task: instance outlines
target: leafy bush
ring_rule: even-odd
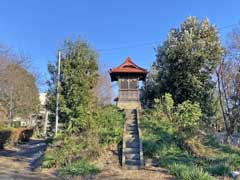
[[[177,130],[180,135],[184,138],[188,138],[194,135],[195,132],[199,126],[199,122],[202,115],[201,109],[199,103],[192,103],[192,102],[188,100],[183,102],[182,104],[178,104],[177,106],[174,106],[174,102],[172,98],[172,94],[167,93],[162,97],[162,101],[158,100],[160,99],[155,99],[155,104],[154,109],[152,112],[152,118],[156,119],[161,120],[169,121]]]
[[[209,166],[205,169],[212,174],[221,176],[230,175],[231,171],[232,173],[231,169],[227,163],[220,163],[215,165]]]
[[[216,178],[214,178],[207,173],[200,169],[190,166],[188,166],[180,164],[174,164],[169,167],[170,169],[170,173],[176,176],[177,179],[182,180],[213,180]]]
[[[109,145],[113,143],[118,143],[121,141],[123,133],[124,119],[124,114],[120,112],[119,113],[119,109],[113,106],[107,106],[105,107],[99,111],[97,120],[97,124],[99,133],[100,140],[100,144],[105,145]]]
[[[141,121],[141,127],[143,135],[143,146],[144,156],[150,158],[159,159],[159,164],[164,167],[174,169],[174,172],[180,172],[176,168],[174,164],[180,165],[181,163],[185,167],[178,167],[178,169],[182,168],[184,174],[185,172],[187,177],[194,177],[196,179],[201,177],[196,177],[190,174],[189,175],[189,171],[199,174],[199,170],[201,175],[204,179],[207,173],[213,176],[229,176],[232,171],[240,169],[240,154],[239,149],[217,143],[213,136],[207,135],[197,134],[197,136],[184,139],[180,136],[178,131],[175,127],[173,123],[170,122],[166,116],[166,114],[161,117],[156,117],[153,111],[144,111]],[[184,143],[187,143],[191,148],[186,147]],[[179,177],[179,179],[184,179],[183,177]],[[190,169],[192,170],[184,170],[184,168],[186,169]],[[194,167],[193,169],[190,168]]]
[[[95,174],[101,171],[100,170],[100,169],[93,164],[87,161],[81,160],[79,160],[59,170],[60,175],[63,176],[71,175],[72,176],[77,176],[82,175]]]
[[[20,142],[27,141],[30,139],[33,133],[33,129],[25,128],[10,128],[8,129],[1,129],[0,132],[0,149],[3,149],[4,145],[5,144],[9,142],[10,143],[14,145],[15,145]]]
[[[201,110],[199,103],[191,103],[193,102],[186,100],[188,101],[185,101],[181,104],[178,105],[177,108],[176,112],[174,114],[175,124],[177,125],[179,133],[180,132],[184,132],[184,135],[188,137],[193,135],[196,130],[199,126],[199,121],[202,115]]]
[[[72,163],[74,160],[83,156],[83,148],[84,142],[77,138],[71,137],[64,137],[64,139],[52,142],[54,143],[50,148],[49,147],[45,153],[42,166],[46,168],[55,167],[61,167],[66,166]]]
[[[29,141],[33,134],[33,129],[31,128],[27,128],[23,130],[21,134],[19,139],[21,140],[19,141]]]
[[[94,117],[95,117],[93,123],[89,129],[78,134],[78,136],[72,134],[70,135],[66,133],[62,132],[59,136],[55,138],[45,153],[42,165],[42,167],[49,168],[53,167],[60,168],[60,174],[64,176],[65,175],[83,175],[95,173],[99,172],[99,169],[94,166],[91,162],[98,156],[100,152],[103,147],[114,143],[118,143],[122,139],[124,120],[124,114],[120,112],[116,107],[112,106],[107,106],[98,110]]]

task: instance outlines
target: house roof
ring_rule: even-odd
[[[125,74],[134,74],[139,75],[140,79],[140,80],[144,80],[146,76],[147,72],[147,70],[143,68],[140,67],[134,63],[130,57],[127,57],[125,61],[120,65],[115,68],[110,69],[109,72],[112,81],[117,80],[117,79],[116,75],[117,76]]]

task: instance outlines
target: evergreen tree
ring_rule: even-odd
[[[155,96],[160,96],[167,92],[173,95],[174,103],[179,104],[187,100],[194,102],[199,102],[203,113],[206,118],[214,115],[213,101],[213,97],[215,85],[214,81],[212,79],[212,75],[217,65],[223,57],[225,51],[222,46],[215,26],[209,23],[208,19],[205,19],[200,23],[196,17],[188,17],[181,25],[180,29],[172,29],[169,34],[167,39],[162,46],[157,49],[156,61],[159,69],[159,72],[157,80],[158,86],[158,94]]]
[[[67,129],[70,134],[77,134],[85,130],[90,128],[95,123],[92,123],[96,104],[93,91],[96,84],[97,86],[98,76],[97,53],[89,47],[88,43],[84,41],[78,40],[75,42],[69,41],[65,42],[62,52],[63,52],[63,56],[61,62],[60,94],[60,98],[59,109],[60,120],[65,124]],[[49,65],[49,71],[51,75],[51,80],[47,83],[49,84],[48,97],[48,107],[54,114],[55,110],[56,92],[57,68],[53,65]]]
[[[154,98],[156,97],[157,91],[156,87],[158,86],[157,82],[158,74],[158,67],[155,62],[152,65],[150,70],[148,74],[147,75],[146,80],[143,87],[142,86],[141,100],[144,105],[148,107],[152,107],[154,102]]]

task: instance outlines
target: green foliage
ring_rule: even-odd
[[[98,112],[97,125],[99,128],[99,132],[100,144],[105,145],[109,145],[114,143],[118,143],[121,141],[123,133],[124,119],[124,114],[119,112],[119,111],[120,110],[113,106],[109,106],[105,107]]]
[[[217,164],[212,166],[207,167],[206,170],[212,174],[220,176],[230,175],[232,171],[228,164],[226,163],[219,163],[221,164]]]
[[[79,161],[77,161],[72,164],[69,165],[61,169],[60,168],[59,174],[62,176],[69,176],[67,175],[73,176],[86,175],[91,174],[95,174],[101,171],[100,170],[100,169],[93,164],[87,161],[81,160]]]
[[[74,137],[64,136],[63,139],[59,139],[52,142],[54,143],[48,149],[45,154],[42,166],[46,168],[55,167],[63,167],[71,164],[78,159],[87,158],[91,159],[90,158],[90,156],[94,154],[93,149],[95,149],[96,152],[98,150],[97,149],[91,147],[91,142],[88,142],[88,139],[84,137],[86,136],[78,137]]]
[[[65,133],[60,133],[56,138],[51,145],[47,150],[45,154],[42,166],[46,168],[56,167],[60,169],[60,173],[63,175],[82,175],[96,173],[100,170],[91,164],[94,158],[97,158],[102,148],[111,144],[120,142],[122,137],[124,121],[124,114],[120,112],[116,107],[112,106],[106,106],[98,110],[94,120],[95,124],[92,125],[92,129],[83,132],[77,136],[72,135],[70,136]]]
[[[207,117],[214,115],[213,108],[213,96],[215,85],[214,81],[212,79],[212,75],[217,65],[223,57],[225,51],[220,42],[217,29],[206,18],[200,22],[196,17],[189,17],[182,23],[180,28],[173,28],[169,33],[167,40],[157,50],[155,66],[158,66],[154,70],[158,70],[158,76],[154,78],[147,78],[146,86],[144,89],[148,92],[144,93],[148,96],[149,101],[154,98],[160,97],[166,93],[172,93],[175,104],[180,104],[188,100],[192,102],[199,102],[202,111],[205,116],[202,117],[206,120]],[[146,94],[151,91],[150,97]]]
[[[97,84],[99,83],[99,79],[97,59],[97,53],[84,41],[78,40],[74,42],[70,41],[66,41],[62,50],[63,54],[61,66],[60,91],[60,99],[59,108],[60,122],[64,123],[65,128],[61,132],[53,141],[52,145],[48,149],[45,154],[43,162],[43,166],[48,168],[53,167],[61,168],[60,173],[63,175],[73,174],[74,175],[83,175],[99,171],[90,162],[97,158],[103,148],[114,143],[119,143],[122,137],[124,120],[124,115],[116,108],[112,106],[104,106],[104,103],[99,103],[98,99]],[[51,79],[48,83],[49,86],[47,107],[54,115],[55,109],[56,94],[57,66],[55,65],[49,65],[49,71],[51,75]]]
[[[165,119],[169,119],[167,120],[174,125],[178,132],[179,133],[184,137],[188,137],[193,136],[195,132],[199,126],[199,122],[202,115],[200,105],[197,103],[193,103],[188,100],[176,106],[174,106],[174,102],[172,98],[172,94],[167,93],[161,98],[164,100],[160,101],[159,99],[155,99],[155,105],[153,111],[152,110],[153,118],[162,119],[165,117]]]
[[[187,139],[188,145],[191,145],[191,148],[187,148],[182,143],[186,143],[186,139],[179,134],[175,124],[171,123],[164,112],[162,117],[154,116],[155,109],[149,111],[145,111],[141,119],[141,128],[143,135],[143,151],[145,158],[149,157],[150,158],[159,159],[160,166],[164,167],[169,168],[172,173],[178,177],[178,179],[192,179],[210,178],[209,174],[213,176],[229,176],[231,171],[240,169],[240,156],[239,149],[217,143],[214,137],[209,135],[205,136],[188,137]]]
[[[211,176],[206,172],[203,171],[203,170],[195,168],[195,167],[188,166],[180,164],[172,164],[174,165],[170,166],[170,173],[176,176],[177,179],[182,180],[214,180],[215,178]]]
[[[177,106],[177,109],[174,115],[175,116],[174,118],[180,133],[180,131],[182,131],[186,134],[185,135],[189,136],[193,135],[199,126],[199,122],[202,115],[200,107],[201,106],[197,103],[193,103],[193,104],[188,100]]]
[[[94,125],[94,116],[96,109],[96,104],[93,91],[96,84],[97,86],[98,76],[97,53],[92,49],[89,46],[87,42],[78,39],[78,40],[74,42],[70,41],[66,41],[64,45],[62,50],[63,54],[61,65],[60,92],[60,105],[59,110],[60,120],[66,124],[67,130],[69,134],[78,134],[86,130],[91,129],[91,126]],[[49,72],[51,76],[51,81],[48,82],[49,87],[48,94],[48,101],[47,106],[54,114],[55,110],[55,105],[57,72],[57,68],[53,65],[49,65]]]

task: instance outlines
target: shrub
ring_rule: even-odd
[[[60,175],[63,176],[71,175],[72,176],[77,176],[82,175],[95,174],[101,171],[100,170],[100,169],[93,164],[88,162],[89,161],[79,160],[59,170]]]
[[[209,175],[216,176],[229,176],[232,171],[236,171],[240,169],[240,154],[239,149],[230,146],[224,145],[217,143],[216,139],[211,135],[197,134],[197,136],[191,137],[186,139],[182,138],[182,137],[176,129],[173,123],[163,118],[167,117],[162,115],[162,119],[158,119],[154,116],[152,111],[145,111],[141,119],[141,126],[143,134],[143,144],[144,156],[151,158],[158,158],[161,166],[171,169],[172,173],[178,177],[178,179],[208,179]],[[209,179],[213,179],[212,177]]]
[[[61,156],[59,157],[57,153],[52,149],[48,149],[46,153],[45,151],[44,158],[42,163],[42,167],[44,168],[48,168],[55,167],[57,163],[57,161],[59,161],[61,157]]]
[[[29,128],[15,128],[13,129],[12,130],[11,136],[10,138],[10,142],[14,145],[15,145],[20,142],[29,141],[29,140],[33,134],[33,129]]]
[[[3,129],[1,130],[0,131],[0,149],[3,149],[4,148],[4,144],[6,144],[9,139],[11,135],[11,130],[4,129],[6,130]]]
[[[231,169],[227,163],[218,163],[220,164],[212,165],[207,167],[206,170],[212,174],[215,175],[221,176],[230,175],[232,171],[231,170]]]
[[[173,126],[177,129],[178,133],[185,139],[193,136],[199,126],[199,122],[202,116],[201,108],[200,107],[199,103],[192,103],[192,102],[188,100],[183,102],[182,104],[178,104],[177,106],[174,106],[174,102],[172,98],[172,94],[167,93],[162,97],[162,101],[158,100],[160,99],[155,99],[155,104],[153,112],[152,110],[152,115],[151,119],[166,120]]]
[[[80,158],[85,155],[87,155],[83,152],[83,148],[85,144],[85,142],[78,138],[70,137],[64,137],[64,139],[52,142],[54,143],[50,148],[49,147],[45,153],[42,166],[46,168],[55,167],[61,167],[66,166],[70,164],[75,160]]]
[[[185,101],[181,104],[178,105],[175,113],[174,114],[175,124],[177,125],[178,129],[179,132],[183,132],[186,137],[192,136],[199,126],[199,121],[202,115],[201,109],[199,103],[192,103],[192,102],[188,100],[186,101]]]
[[[170,173],[173,175],[175,175],[177,179],[182,180],[213,180],[216,178],[214,178],[207,173],[200,169],[190,166],[188,166],[180,164],[174,164],[170,166]]]
[[[124,114],[119,112],[119,111],[120,110],[113,106],[107,106],[100,110],[97,120],[99,135],[100,140],[100,144],[105,145],[109,145],[113,143],[118,143],[121,141],[123,133],[123,128],[125,120],[124,119]]]
[[[74,134],[61,133],[58,137],[54,139],[52,144],[45,153],[42,165],[42,167],[49,168],[53,167],[60,168],[60,173],[62,176],[67,175],[83,175],[95,173],[100,170],[92,164],[92,160],[96,158],[100,153],[102,149],[111,144],[120,142],[122,138],[124,122],[124,114],[120,112],[116,107],[111,106],[107,106],[98,110],[94,116],[94,120],[91,126],[87,130],[83,130],[77,134],[73,135]]]
[[[29,141],[33,134],[33,129],[25,129],[22,133],[20,139],[22,141]]]

